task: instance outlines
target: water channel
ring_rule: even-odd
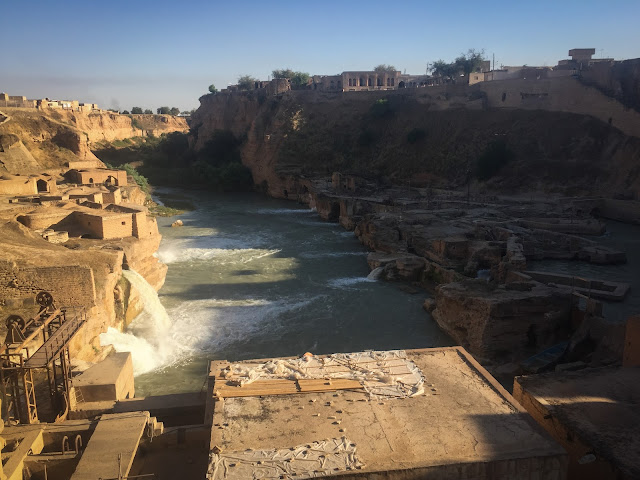
[[[137,396],[154,395],[200,390],[206,378],[207,360],[230,360],[299,355],[309,351],[317,354],[375,349],[420,348],[453,344],[420,306],[426,294],[411,295],[394,284],[372,279],[366,261],[366,250],[352,234],[338,225],[322,221],[315,212],[304,206],[255,194],[216,194],[200,192],[192,195],[199,208],[180,216],[184,227],[171,228],[172,218],[158,218],[163,239],[157,256],[169,266],[165,285],[157,295],[136,272],[125,272],[127,277],[145,297],[146,308],[125,334],[112,330],[102,336],[102,344],[113,343],[118,351],[131,351],[134,362]],[[640,312],[640,293],[634,288],[640,281],[640,227],[609,221],[607,233],[596,241],[627,252],[629,263],[624,265],[600,266],[578,261],[548,261],[530,262],[527,268],[629,283],[633,286],[624,303],[605,302],[604,314],[612,321],[623,321],[630,315]]]
[[[450,345],[451,341],[420,306],[426,294],[411,295],[399,289],[397,285],[370,278],[365,249],[352,234],[338,225],[322,221],[315,212],[301,205],[254,194],[215,194],[197,192],[197,210],[179,216],[185,222],[182,228],[170,228],[173,218],[158,218],[163,239],[157,257],[169,266],[165,284],[158,296],[161,306],[149,298],[147,311],[134,321],[128,333],[107,332],[102,343],[114,343],[117,349],[132,351],[136,373],[136,396],[142,396],[200,390],[206,378],[207,360],[221,359],[234,360],[280,356],[300,355],[308,351],[318,354],[376,349],[415,348]],[[131,273],[127,277],[135,283],[141,280]],[[168,315],[168,323],[161,310],[164,306]]]

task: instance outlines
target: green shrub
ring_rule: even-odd
[[[389,99],[378,99],[372,106],[370,109],[370,115],[374,118],[387,118],[393,115],[393,109],[388,100]]]
[[[142,191],[148,195],[150,195],[150,189],[148,181],[146,177],[142,175],[130,164],[126,163],[121,166],[122,169],[126,171],[128,175],[132,176],[136,183]]]
[[[141,124],[139,123],[138,119],[134,118],[132,118],[132,127],[138,129],[143,130],[143,128]]]

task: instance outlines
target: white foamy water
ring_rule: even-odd
[[[257,209],[250,212],[251,213],[271,215],[290,214],[308,214],[315,213],[315,209],[298,209],[276,208],[272,209],[268,208],[260,208],[262,209]]]
[[[374,269],[367,275],[367,278],[371,280],[377,280],[381,277],[380,276],[384,270],[384,267],[381,266]]]
[[[329,258],[333,258],[349,256],[365,256],[369,253],[365,251],[361,251],[359,252],[304,252],[299,255],[302,258],[314,259]]]
[[[111,330],[103,336],[119,350],[133,352],[136,371],[136,389],[141,396],[201,390],[210,359],[236,360],[297,355],[306,352],[321,353],[356,351],[367,349],[416,348],[441,344],[437,328],[424,321],[425,314],[420,302],[384,282],[376,281],[366,264],[366,250],[353,235],[335,224],[318,220],[312,210],[293,208],[291,203],[269,199],[256,195],[221,195],[198,192],[197,197],[198,210],[180,215],[186,225],[171,229],[172,218],[158,218],[163,239],[157,257],[170,267],[159,297],[171,321],[168,328],[154,328],[154,322],[137,318],[125,334]]]
[[[199,248],[195,247],[189,248],[183,248],[179,245],[171,244],[160,249],[157,256],[159,260],[166,264],[195,261],[203,261],[215,259],[217,264],[247,263],[261,258],[279,253],[281,249],[235,249],[213,248]]]
[[[101,345],[113,345],[117,352],[131,352],[135,375],[140,374],[154,369],[167,362],[176,349],[173,340],[168,334],[172,324],[168,314],[158,297],[157,292],[143,277],[133,270],[124,270],[123,275],[130,283],[134,289],[138,291],[143,309],[130,325],[127,332],[120,332],[110,327],[107,332],[100,335]]]
[[[328,285],[335,288],[343,288],[357,285],[363,283],[373,283],[377,280],[367,277],[344,277],[342,278],[338,278],[329,280]]]
[[[304,299],[293,300],[289,298],[276,301],[261,299],[209,299],[186,301],[167,312],[161,303],[153,287],[141,276],[133,270],[126,270],[122,273],[139,293],[143,310],[133,321],[125,332],[120,332],[113,328],[100,335],[101,345],[113,345],[116,352],[131,352],[135,376],[189,359],[192,355],[209,350],[222,348],[229,344],[257,334],[263,329],[268,327],[273,328],[272,322],[285,312],[294,312],[303,308],[323,297],[319,295]]]

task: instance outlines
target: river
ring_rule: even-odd
[[[365,249],[352,234],[338,225],[322,221],[314,211],[292,202],[267,198],[257,194],[215,194],[199,192],[192,195],[199,208],[181,216],[184,227],[170,228],[173,218],[158,218],[163,239],[157,257],[169,266],[165,284],[155,300],[150,298],[148,312],[135,320],[129,332],[124,334],[111,331],[103,337],[103,343],[114,343],[118,350],[132,351],[136,373],[136,396],[143,396],[201,390],[206,379],[207,361],[218,359],[237,360],[255,358],[300,355],[308,351],[317,354],[375,349],[416,348],[451,345],[451,341],[421,307],[425,294],[412,295],[399,289],[398,285],[369,278]],[[165,308],[168,322],[158,310]]]

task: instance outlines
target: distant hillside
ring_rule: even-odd
[[[0,114],[0,172],[5,171],[11,173],[30,173],[48,169],[62,168],[71,161],[98,161],[91,149],[96,142],[120,140],[149,134],[156,135],[177,131],[187,131],[188,127],[184,118],[165,115],[137,115],[129,116],[110,113],[84,114],[63,110],[41,110],[21,108],[3,108]]]

